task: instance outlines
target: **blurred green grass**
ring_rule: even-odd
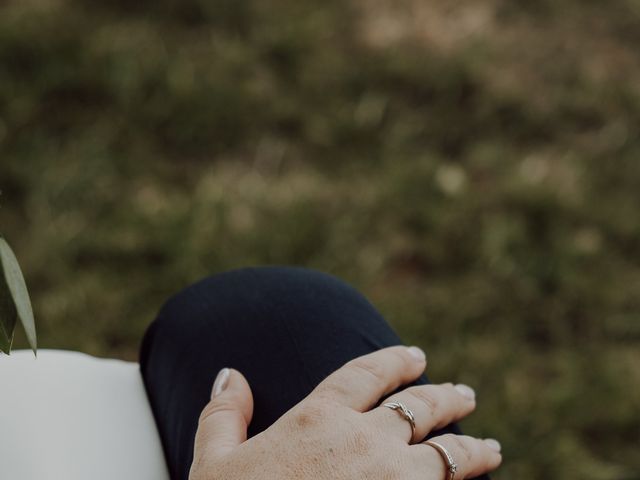
[[[0,227],[21,258],[34,302],[41,346],[135,359],[141,334],[168,295],[205,275],[249,264],[298,264],[329,271],[361,287],[407,340],[427,348],[435,381],[460,380],[476,386],[480,410],[464,424],[473,434],[494,436],[503,441],[506,463],[495,479],[640,479],[640,217],[637,212],[640,198],[640,5],[635,0],[476,1],[358,0],[343,2],[161,0],[157,1],[5,0],[0,6]]]

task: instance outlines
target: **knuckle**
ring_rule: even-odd
[[[423,403],[427,408],[432,416],[435,416],[441,403],[439,397],[433,388],[415,387],[408,390],[408,394],[409,393],[417,400]]]
[[[403,369],[411,368],[415,364],[415,360],[409,355],[406,348],[402,347],[400,348],[396,348],[392,349],[390,353],[395,357],[401,365]]]
[[[190,472],[190,480],[200,480],[205,478],[204,473],[208,468],[208,458],[197,449],[195,450]]]
[[[374,443],[373,437],[368,432],[364,431],[359,431],[355,430],[347,439],[347,451],[351,454],[358,456],[363,456],[370,452],[373,449]]]
[[[470,462],[473,457],[473,449],[472,449],[468,438],[458,435],[452,435],[452,441],[455,446],[455,449],[463,455],[466,462]]]
[[[315,392],[313,396],[321,400],[333,402],[341,398],[347,398],[351,393],[350,389],[345,383],[338,381],[326,381],[318,387]]]
[[[387,382],[385,370],[384,366],[379,362],[373,359],[367,358],[359,358],[350,362],[349,368],[350,368],[357,374],[361,376],[363,375],[374,381],[377,384],[384,384]]]
[[[317,425],[322,424],[326,420],[327,414],[326,408],[325,408],[316,402],[305,402],[292,411],[292,419],[295,426],[304,429],[312,428]]]
[[[228,413],[236,413],[238,408],[230,402],[226,401],[209,402],[202,411],[199,418],[199,424],[205,421],[209,418],[216,415]]]
[[[376,462],[367,473],[369,474],[363,478],[374,478],[382,480],[393,480],[410,478],[411,470],[408,466],[414,463],[413,458],[403,455],[398,452],[392,456],[386,451],[381,453],[380,458],[385,458],[385,462]]]

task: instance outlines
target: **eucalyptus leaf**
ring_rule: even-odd
[[[7,313],[3,307],[5,306],[3,304],[0,308],[0,351],[8,354],[10,353],[13,337],[13,331],[15,324],[16,314]],[[11,335],[8,335],[7,332],[11,332]],[[11,317],[13,320],[11,321]]]
[[[0,332],[0,352],[3,352],[7,354],[10,354],[11,342],[4,336],[4,332]]]
[[[12,295],[8,287],[3,274],[0,274],[0,350],[8,354],[10,351],[13,339],[13,334],[17,317],[17,312],[13,300]],[[2,265],[0,261],[0,273],[2,273]]]
[[[0,339],[0,346],[4,347],[8,344],[7,352],[10,347],[13,337],[13,332],[17,317],[23,326],[28,342],[35,354],[37,350],[37,343],[35,323],[31,304],[25,281],[15,255],[5,240],[0,236],[0,265],[2,276],[0,284],[1,307],[0,316],[6,316],[6,320],[0,320],[5,330],[6,339]],[[14,314],[12,320],[10,305],[3,305],[6,303],[13,305]]]

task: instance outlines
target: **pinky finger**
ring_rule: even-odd
[[[443,448],[439,449],[427,443],[418,444],[411,447],[420,449],[419,453],[429,465],[431,470],[438,469],[442,474],[442,478],[452,478],[447,475],[449,464],[446,453],[447,451],[455,466],[455,479],[461,479],[472,478],[494,470],[500,465],[502,458],[500,451],[500,445],[497,441],[490,439],[483,440],[463,435],[446,434],[427,440]]]

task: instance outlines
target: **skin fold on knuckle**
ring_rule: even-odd
[[[408,352],[407,348],[403,347],[397,347],[392,350],[392,354],[396,357],[401,367],[403,372],[417,372],[416,368],[419,368],[419,364]]]
[[[471,438],[467,437],[458,435],[452,435],[452,442],[454,443],[456,451],[464,457],[465,462],[470,463],[473,461],[474,457]]]
[[[434,387],[430,386],[424,387],[412,387],[406,391],[413,396],[416,400],[423,404],[431,419],[439,420],[438,416],[440,413],[441,400],[437,394]]]
[[[348,381],[341,375],[327,380],[320,385],[316,389],[310,397],[319,401],[329,404],[333,404],[336,400],[350,397],[352,393],[352,387]]]
[[[384,365],[379,361],[372,358],[359,358],[352,361],[349,366],[350,370],[354,372],[354,375],[364,381],[372,383],[377,386],[383,386],[387,384],[389,380]]]
[[[208,419],[213,416],[223,414],[238,414],[237,406],[232,401],[228,400],[219,400],[208,403],[202,411],[199,418],[199,423],[204,423]]]

